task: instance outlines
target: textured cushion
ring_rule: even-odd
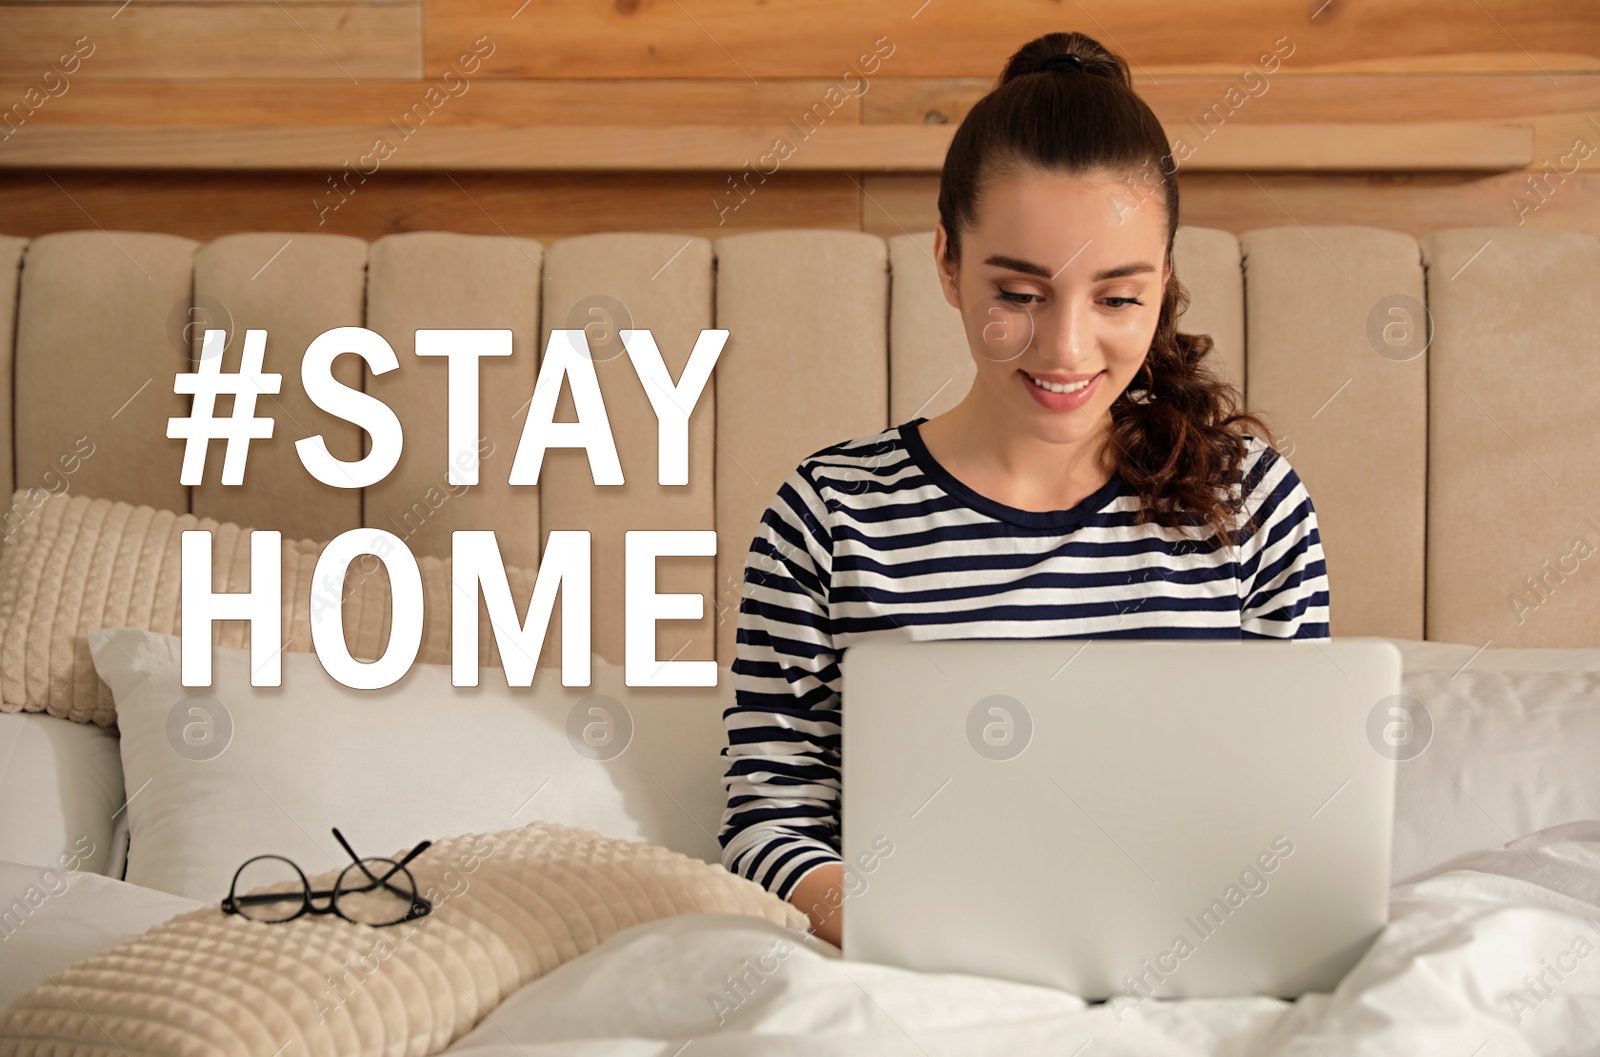
[[[608,839],[584,830],[538,823],[519,829],[439,840],[410,863],[419,891],[435,903],[433,913],[410,923],[376,929],[320,914],[277,925],[249,922],[211,905],[190,911],[83,962],[18,998],[0,1017],[0,1056],[41,1055],[206,1054],[210,1057],[268,1057],[287,1052],[318,1057],[437,1054],[475,1025],[513,991],[630,927],[683,913],[743,914],[802,930],[805,916],[753,882],[657,846]],[[342,866],[309,877],[317,890],[330,888]]]
[[[0,712],[43,711],[62,718],[105,726],[115,725],[115,704],[109,688],[96,674],[85,635],[97,627],[135,627],[166,634],[181,634],[181,560],[183,531],[204,530],[212,532],[214,591],[241,592],[249,588],[250,530],[234,524],[110,500],[24,489],[13,495],[7,544],[0,550]],[[344,585],[344,628],[351,655],[362,661],[381,656],[390,624],[388,579],[381,571],[367,575],[360,560],[351,563]],[[311,652],[312,576],[325,542],[282,540],[283,629],[289,652]],[[450,657],[450,561],[419,557],[426,606],[419,662],[448,664]],[[243,621],[217,621],[211,629],[215,645],[248,647],[249,626]],[[486,607],[480,607],[480,665],[501,666]],[[521,612],[532,595],[534,571],[507,568],[511,593]]]

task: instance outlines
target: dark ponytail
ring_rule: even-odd
[[[1028,42],[1010,58],[993,88],[972,107],[953,136],[942,170],[937,210],[946,230],[946,260],[952,268],[960,263],[962,232],[973,225],[985,186],[994,179],[1029,169],[1085,175],[1107,172],[1127,179],[1129,206],[1153,205],[1166,211],[1168,263],[1179,223],[1179,198],[1171,147],[1159,120],[1134,90],[1127,62],[1081,32],[1055,32]],[[1207,335],[1179,333],[1176,322],[1190,301],[1174,270],[1169,275],[1145,368],[1112,405],[1111,454],[1122,477],[1140,496],[1139,524],[1199,525],[1221,535],[1237,530],[1244,447],[1241,437],[1247,432],[1276,447],[1270,428],[1260,417],[1245,411],[1241,392],[1215,372],[1209,357],[1214,341]]]

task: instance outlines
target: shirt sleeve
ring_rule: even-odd
[[[1244,478],[1248,509],[1256,511],[1256,527],[1244,542],[1240,553],[1241,626],[1242,638],[1329,639],[1329,584],[1315,509],[1303,483],[1285,459],[1260,439],[1252,440],[1259,452]]]
[[[732,674],[736,700],[724,713],[729,764],[723,779],[727,802],[718,836],[725,867],[786,899],[805,873],[840,860],[840,672],[831,636],[828,597],[832,545],[823,502],[801,466],[785,481],[762,517],[746,562]]]

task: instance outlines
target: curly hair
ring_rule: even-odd
[[[1134,90],[1127,63],[1089,36],[1076,32],[1051,32],[1026,43],[1011,56],[992,89],[975,104],[955,132],[943,164],[938,201],[939,217],[946,229],[946,260],[959,265],[962,232],[973,224],[986,184],[996,178],[1031,169],[1072,174],[1111,174],[1140,181],[1163,204],[1167,221],[1166,259],[1170,266],[1179,218],[1179,197],[1171,146],[1157,117]],[[1190,300],[1173,267],[1163,292],[1158,322],[1141,376],[1112,403],[1111,456],[1121,476],[1141,498],[1137,524],[1197,525],[1217,535],[1247,530],[1233,524],[1244,504],[1235,488],[1241,481],[1247,431],[1277,448],[1270,427],[1262,418],[1245,410],[1242,393],[1215,371],[1211,336],[1178,332],[1177,321]]]

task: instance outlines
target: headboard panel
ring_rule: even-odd
[[[68,480],[74,492],[176,510],[188,509],[188,489],[180,484],[181,447],[164,439],[168,417],[184,414],[188,399],[171,393],[170,377],[187,366],[184,346],[169,331],[169,312],[189,299],[194,255],[199,243],[165,234],[119,233],[113,238],[96,230],[43,236],[28,245],[20,275],[14,359],[3,373],[13,377],[15,480],[24,486],[51,487],[63,459],[70,459],[84,436],[95,454],[77,463]],[[13,331],[6,332],[8,360]]]
[[[13,345],[16,328],[21,266],[29,240],[0,234],[0,363],[12,369],[0,370],[0,483],[6,487],[6,496],[15,491],[13,376],[14,364]],[[10,532],[8,527],[0,535]]]
[[[1433,233],[1422,239],[1428,270],[1428,295],[1436,326],[1430,373],[1427,605],[1429,638],[1500,646],[1592,646],[1600,644],[1600,575],[1592,558],[1600,547],[1600,347],[1595,334],[1594,308],[1600,287],[1600,242],[1578,232],[1516,228],[1470,228]]]
[[[888,425],[889,258],[886,241],[875,235],[841,230],[745,232],[716,239],[718,327],[730,330],[730,340],[715,374],[718,400],[716,496],[719,537],[717,658],[732,663],[744,561],[761,513],[803,456],[837,441],[876,432]]]
[[[944,300],[934,260],[934,232],[893,236],[888,240],[890,281],[889,372],[890,422],[901,423],[919,415],[931,418],[956,405],[970,388],[976,372],[959,311]]]
[[[713,305],[713,250],[710,240],[676,235],[607,233],[564,239],[550,246],[544,304],[546,342],[552,330],[585,328],[625,482],[623,486],[595,487],[587,455],[576,448],[547,452],[539,484],[542,530],[588,530],[591,535],[593,626],[597,651],[620,662],[623,656],[624,583],[624,533],[630,529],[711,530],[715,529],[715,433],[718,405],[714,382],[732,353],[727,347],[690,419],[688,485],[662,487],[658,482],[658,418],[617,332],[623,329],[649,329],[673,381],[680,379],[701,330],[715,327]],[[655,657],[682,661],[715,659],[715,561],[709,557],[662,558],[655,585],[661,593],[697,593],[706,599],[700,620],[658,623]],[[557,420],[576,420],[571,391],[564,387],[557,402]],[[544,656],[550,664],[559,662],[559,639],[553,634],[546,639]],[[496,473],[508,473],[512,454]],[[561,627],[558,609],[551,627]]]
[[[319,539],[363,523],[397,532],[418,555],[447,555],[451,529],[495,529],[507,563],[531,565],[552,528],[593,534],[594,648],[613,662],[623,660],[622,535],[626,529],[716,528],[718,557],[664,560],[657,589],[707,595],[704,618],[660,626],[656,656],[731,662],[745,555],[760,512],[798,460],[816,448],[954,405],[974,375],[958,313],[939,292],[929,231],[889,237],[838,230],[779,230],[703,238],[650,233],[592,234],[553,242],[440,233],[390,235],[376,242],[309,233],[247,233],[204,245],[162,234],[89,231],[0,241],[0,359],[15,366],[15,398],[2,400],[0,445],[15,445],[0,469],[18,482],[172,508]],[[1600,371],[1584,313],[1600,279],[1600,245],[1577,232],[1507,228],[1446,230],[1420,239],[1382,229],[1290,226],[1232,234],[1183,226],[1174,253],[1192,299],[1181,329],[1212,334],[1222,374],[1244,382],[1251,407],[1266,412],[1316,503],[1333,585],[1333,632],[1514,645],[1600,645],[1600,605],[1573,553],[1578,536],[1600,547],[1600,511],[1584,508],[1600,481],[1600,445],[1586,428],[1600,396]],[[192,293],[195,324],[228,325],[235,364],[246,328],[268,329],[266,368],[284,373],[284,393],[261,403],[279,417],[273,441],[253,444],[244,487],[220,485],[221,445],[214,444],[207,483],[190,492],[178,483],[182,443],[165,438],[165,420],[188,407],[168,379],[187,364],[181,329]],[[336,370],[392,406],[407,429],[404,455],[390,479],[365,490],[332,490],[301,468],[293,441],[322,430],[345,458],[357,454],[361,432],[313,408],[299,387],[299,356],[328,327],[365,324],[394,345],[402,368],[371,378],[349,357]],[[585,327],[606,348],[596,365],[628,485],[597,490],[582,452],[551,451],[536,489],[506,483],[549,331]],[[613,330],[650,329],[676,378],[701,328],[727,328],[732,335],[692,421],[689,487],[656,485],[656,419]],[[494,444],[476,487],[452,496],[446,484],[446,365],[413,356],[416,328],[510,327],[516,356],[482,365],[481,431]],[[1431,306],[1433,345],[1423,354],[1405,342],[1423,301]],[[97,447],[70,475],[44,475],[85,434]],[[1529,603],[1519,624],[1507,599],[1521,587]],[[562,394],[557,418],[571,416],[571,395]],[[1542,598],[1524,583],[1543,576]]]
[[[296,233],[244,233],[222,237],[197,249],[194,256],[195,306],[223,305],[232,324],[221,370],[237,372],[247,329],[267,329],[264,370],[283,375],[279,394],[257,397],[258,412],[272,414],[276,422],[272,438],[251,443],[243,486],[222,485],[222,444],[212,444],[203,483],[193,489],[192,510],[198,515],[255,527],[280,529],[288,538],[325,539],[361,525],[361,491],[323,484],[305,472],[295,448],[296,439],[321,433],[332,455],[346,461],[361,456],[364,436],[357,427],[315,407],[299,385],[301,358],[313,339],[330,328],[363,325],[368,243],[348,236]],[[360,359],[345,355],[334,362],[333,375],[346,386],[362,387],[364,372]],[[192,328],[195,362],[199,361],[204,328]],[[232,401],[218,397],[218,408],[228,408]]]
[[[1425,531],[1427,376],[1422,263],[1416,240],[1401,232],[1361,227],[1323,227],[1309,230],[1288,226],[1250,231],[1242,235],[1248,350],[1247,387],[1251,408],[1264,410],[1285,455],[1305,482],[1317,511],[1328,569],[1334,634],[1360,633],[1408,638],[1423,638],[1423,551]]]
[[[544,246],[530,239],[420,232],[385,236],[372,244],[368,261],[366,325],[390,342],[402,367],[383,375],[366,375],[365,390],[390,405],[406,430],[400,462],[386,479],[363,490],[362,524],[396,533],[416,555],[449,556],[452,531],[494,528],[505,563],[529,568],[537,564],[541,534],[539,489],[510,487],[507,479],[538,367]],[[420,329],[470,329],[511,329],[514,355],[479,362],[479,434],[485,441],[477,486],[450,486],[447,465],[462,454],[451,449],[447,431],[447,363],[441,358],[415,358],[415,332]]]

